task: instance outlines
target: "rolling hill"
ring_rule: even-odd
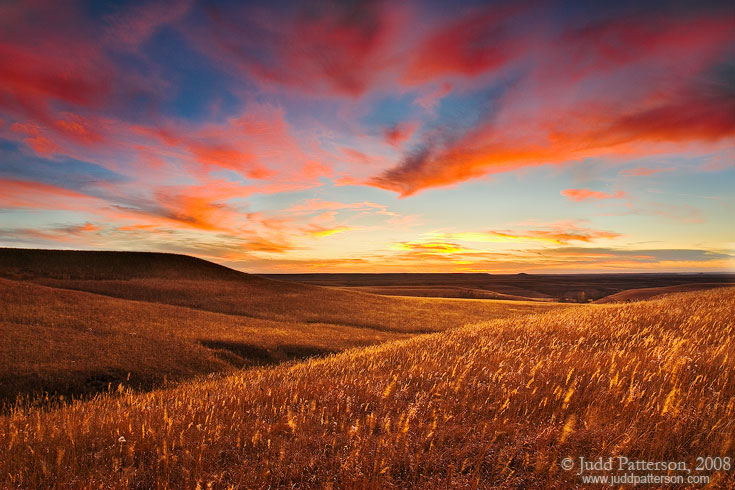
[[[731,284],[713,283],[703,283],[694,283],[652,288],[641,288],[631,289],[607,296],[594,302],[600,304],[636,301],[645,300],[672,293],[704,290],[722,287],[731,287]]]
[[[150,389],[169,381],[326,354],[421,333],[439,331],[473,321],[528,314],[560,307],[555,304],[390,297],[278,281],[242,273],[195,258],[178,255],[122,252],[89,252],[0,249],[0,310],[0,405],[11,403],[20,395],[33,398],[42,393],[65,397],[90,395],[121,384],[138,389]]]
[[[338,287],[350,290],[361,290],[390,295],[399,294],[420,296],[513,299],[540,301],[561,301],[586,303],[631,289],[666,287],[685,284],[714,284],[735,285],[735,275],[731,273],[665,273],[545,274],[431,273],[349,273],[343,274],[309,273],[305,274],[276,274],[264,275],[269,278],[306,284]]]
[[[735,288],[675,294],[654,301],[609,305],[591,305],[476,323],[458,329],[394,341],[295,364],[241,371],[221,379],[203,380],[145,394],[122,392],[44,412],[29,409],[0,419],[0,484],[6,488],[368,488],[584,488],[575,471],[562,471],[562,458],[593,460],[621,455],[648,461],[685,461],[694,468],[696,455],[732,455],[735,426],[735,332],[731,314],[735,305]],[[733,471],[707,471],[708,488],[732,488],[735,478]]]

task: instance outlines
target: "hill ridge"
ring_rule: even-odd
[[[184,254],[163,252],[72,250],[6,248],[0,248],[0,276],[12,279],[30,279],[40,277],[55,279],[98,280],[109,279],[157,278],[176,279],[207,279],[240,280],[257,278],[264,281],[274,280],[251,275],[207,260]]]

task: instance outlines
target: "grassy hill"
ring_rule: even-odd
[[[649,288],[641,288],[631,289],[614,294],[595,301],[595,303],[601,304],[623,302],[638,301],[645,300],[672,293],[694,291],[704,290],[722,287],[731,287],[731,284],[713,283],[691,283],[672,286]]]
[[[446,297],[464,297],[579,302],[583,303],[596,300],[631,289],[668,287],[674,285],[707,283],[735,286],[735,273],[633,273],[581,274],[524,274],[450,273],[347,273],[343,274],[309,273],[305,274],[274,274],[265,276],[273,279],[310,284],[364,290],[380,294],[395,294],[399,292],[406,295]]]
[[[135,278],[180,279],[195,280],[229,280],[246,279],[249,275],[198,258],[177,254],[141,252],[52,250],[0,248],[0,277],[25,280],[39,279],[80,280],[127,280]]]
[[[693,467],[697,455],[731,456],[735,447],[735,326],[732,321],[735,288],[669,295],[663,299],[629,304],[592,305],[482,322],[443,332],[390,342],[300,363],[241,371],[222,379],[203,380],[145,394],[122,393],[45,412],[22,411],[0,419],[0,486],[11,488],[399,488],[569,488],[581,484],[574,471],[562,471],[561,458],[626,456],[651,461],[686,461]],[[735,472],[710,472],[710,488],[733,488]]]
[[[14,279],[0,279],[0,406],[11,402],[19,395],[33,396],[46,392],[67,397],[89,395],[120,384],[146,390],[168,381],[325,354],[401,338],[418,333],[439,331],[472,321],[527,314],[559,307],[553,304],[388,297],[277,281],[243,273],[197,259],[179,255],[115,252],[82,252],[0,249],[0,276]]]

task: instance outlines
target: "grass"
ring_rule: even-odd
[[[360,289],[381,294],[395,294],[401,290],[403,295],[508,299],[542,300],[586,303],[631,289],[668,287],[676,285],[709,283],[708,286],[722,284],[731,287],[735,286],[735,274],[729,273],[700,274],[696,273],[658,273],[540,274],[434,273],[308,273],[304,274],[272,274],[265,277],[286,281],[351,289]]]
[[[16,402],[18,395],[30,403],[48,404],[44,394],[48,393],[51,402],[70,397],[89,396],[120,384],[138,389],[147,389],[201,375],[231,372],[235,369],[324,355],[352,348],[403,338],[411,334],[439,331],[471,321],[544,311],[560,305],[386,297],[298,284],[285,283],[249,275],[189,257],[161,254],[0,250],[4,275],[22,280],[0,279],[0,409]]]
[[[645,300],[672,293],[694,291],[710,289],[721,287],[731,287],[731,284],[723,283],[691,283],[672,286],[653,288],[643,288],[626,290],[603,298],[594,302],[600,304],[619,302],[624,302]]]
[[[623,456],[653,460],[694,460],[694,456],[732,456],[735,449],[735,326],[732,319],[735,296],[733,288],[709,291],[677,294],[657,300],[619,305],[590,305],[534,315],[519,315],[345,352],[300,363],[241,371],[221,379],[202,380],[144,394],[121,392],[47,411],[21,410],[0,419],[0,487],[14,488],[565,488],[575,485],[573,472],[562,472],[560,458]],[[715,473],[709,488],[733,488],[735,473]]]
[[[165,382],[215,372],[230,372],[234,369],[329,353],[402,337],[406,334],[332,324],[284,322],[221,314],[168,305],[125,300],[81,292],[50,288],[33,284],[0,279],[0,378],[0,399],[9,402],[19,395],[31,395],[46,392],[68,397],[84,395],[106,390],[109,383],[116,387],[120,383],[140,389],[149,389]]]
[[[417,286],[359,286],[349,287],[349,290],[393,296],[455,298],[474,299],[495,299],[519,301],[552,301],[552,298],[542,298],[528,297],[499,293],[489,290],[447,286]]]

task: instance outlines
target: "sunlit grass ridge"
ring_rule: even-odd
[[[293,365],[243,371],[238,374],[147,394],[122,393],[48,412],[16,413],[0,420],[0,480],[3,486],[83,488],[206,488],[321,488],[325,487],[508,488],[558,486],[574,476],[559,469],[560,458],[626,455],[654,460],[681,459],[696,455],[733,455],[735,430],[734,289],[672,295],[659,300],[622,305],[595,305],[503,319],[361,349]],[[715,475],[713,488],[733,485],[733,473]]]

